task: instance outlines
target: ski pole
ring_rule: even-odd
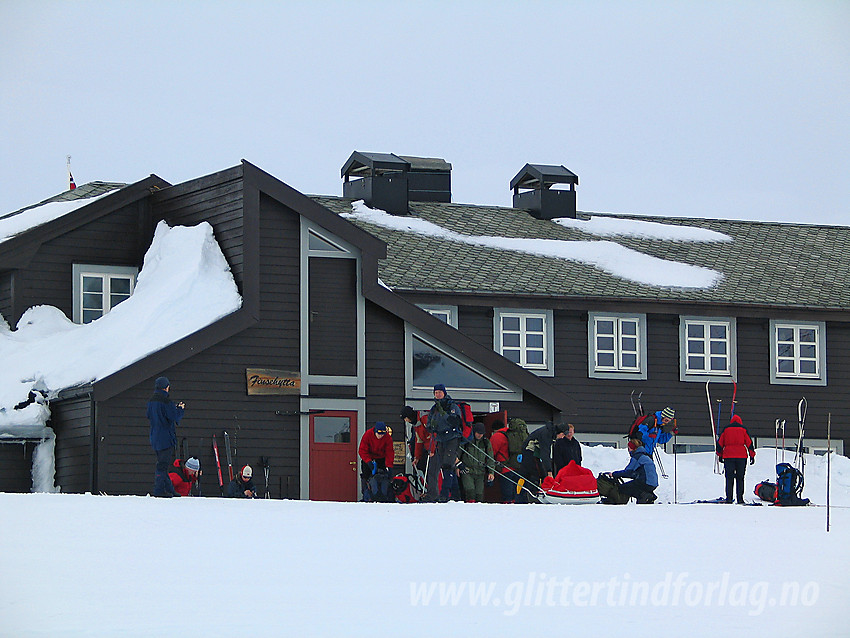
[[[512,472],[520,477],[519,481],[515,481],[505,474],[500,472],[504,477],[512,483],[517,486],[517,494],[520,494],[523,489],[536,498],[536,495],[524,485],[528,483],[539,490],[543,489],[532,481],[522,476],[519,472],[508,466],[498,461],[492,456],[482,450],[482,455],[491,460],[496,464],[500,464],[504,467],[508,467],[510,472]]]
[[[674,417],[674,434],[673,438],[674,442],[673,450],[674,456],[674,504],[678,503],[677,502],[677,431],[678,433],[677,422]]]
[[[830,528],[830,485],[831,463],[831,412],[828,415],[828,425],[827,432],[828,436],[827,457],[827,475],[826,498],[826,531],[829,532]]]
[[[654,454],[660,470],[662,478],[668,479],[669,477],[664,470],[663,465],[661,461],[660,454],[656,446],[654,449]]]

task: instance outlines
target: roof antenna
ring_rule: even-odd
[[[69,190],[75,190],[76,186],[74,179],[71,172],[70,164],[71,160],[71,156],[67,154],[66,158],[66,162],[68,171],[69,181]]]

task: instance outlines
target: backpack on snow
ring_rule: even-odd
[[[375,474],[368,478],[364,478],[363,491],[363,500],[366,502],[392,502],[393,496],[391,489],[389,475],[387,469],[379,469]]]
[[[603,499],[602,503],[613,504],[628,504],[630,497],[619,492],[619,487],[622,483],[620,479],[610,478],[601,472],[597,477],[597,490],[599,494]]]
[[[410,503],[417,502],[422,498],[422,493],[416,486],[416,480],[410,474],[399,474],[390,481],[390,488],[397,502],[402,503]]]
[[[776,499],[777,488],[776,484],[766,480],[757,484],[754,489],[754,493],[760,500],[771,503],[774,503]]]
[[[808,505],[810,500],[801,497],[804,484],[804,479],[802,473],[795,467],[788,463],[781,463],[776,465],[777,477],[777,488],[775,504],[782,506],[797,506]]]

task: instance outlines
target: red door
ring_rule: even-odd
[[[321,411],[309,416],[310,437],[309,462],[309,492],[311,500],[336,501],[356,501],[359,472],[357,460],[357,411]]]

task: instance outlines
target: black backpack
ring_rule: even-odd
[[[755,486],[754,493],[759,499],[766,502],[773,503],[776,501],[777,485],[766,480],[759,483]]]

